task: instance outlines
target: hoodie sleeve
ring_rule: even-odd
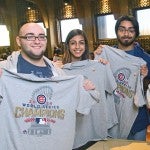
[[[57,68],[53,65],[51,60],[50,60],[46,57],[44,55],[44,60],[50,65],[54,76],[63,76],[67,74],[60,68]]]
[[[18,56],[20,55],[20,51],[13,51],[11,55],[9,56],[8,56],[7,60],[1,61],[0,64],[0,68],[2,68],[14,71],[15,72],[17,72],[17,68]]]

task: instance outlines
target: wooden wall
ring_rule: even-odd
[[[38,6],[41,15],[45,26],[47,28],[48,38],[48,42],[47,51],[46,55],[50,58],[52,58],[54,47],[57,45],[63,45],[58,37],[59,32],[58,21],[58,13],[61,9],[60,2],[62,2],[62,0],[27,0],[34,3]],[[95,20],[97,0],[72,0],[74,3],[76,10],[77,16],[82,24],[83,25],[83,29],[86,33],[89,41],[89,44],[90,50],[94,50],[98,45],[99,44],[107,44],[112,45],[116,43],[116,39],[107,39],[101,40],[97,39]],[[20,19],[22,16],[24,12],[22,12],[18,13],[18,10],[21,11],[24,9],[20,9],[17,5],[18,2],[23,2],[26,0],[0,0],[0,4],[4,4],[0,6],[0,13],[3,9],[3,12],[1,14],[5,16],[6,20],[5,21],[10,32],[11,45],[10,48],[12,50],[17,50],[17,46],[15,40],[15,38],[18,32],[19,25],[21,21]],[[132,13],[131,9],[132,9],[130,0],[110,0],[111,8],[112,12],[114,15],[115,19],[122,15],[127,15]],[[148,36],[139,37],[138,40],[146,51],[150,52],[150,35]],[[132,0],[132,4],[133,2],[138,0]],[[18,16],[21,15],[21,17]]]

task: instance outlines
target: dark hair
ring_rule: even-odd
[[[122,21],[130,21],[132,24],[134,28],[136,33],[136,37],[140,36],[139,35],[139,24],[137,20],[132,16],[121,16],[117,21],[115,27],[115,32],[117,36],[117,32],[120,25]]]
[[[69,47],[69,43],[71,39],[75,36],[80,35],[84,37],[85,43],[85,51],[81,57],[81,60],[84,60],[89,59],[89,50],[88,41],[86,35],[84,31],[79,29],[75,29],[71,31],[70,31],[67,36],[66,39],[65,44],[65,48],[64,52],[63,61],[64,65],[66,63],[71,63],[72,59],[71,61],[71,55]]]

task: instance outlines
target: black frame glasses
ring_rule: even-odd
[[[32,35],[28,36],[19,36],[19,38],[26,39],[28,41],[35,41],[37,39],[40,41],[45,41],[47,38],[47,36],[43,35],[36,36]]]
[[[133,27],[129,27],[128,29],[124,28],[126,27],[120,26],[118,27],[118,31],[122,32],[120,33],[124,33],[128,32],[130,34],[134,34],[135,32],[135,28]]]

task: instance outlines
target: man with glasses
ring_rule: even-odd
[[[116,23],[115,30],[117,36],[118,44],[116,47],[123,50],[127,53],[134,56],[139,57],[146,61],[147,62],[147,66],[142,66],[141,69],[141,74],[145,77],[150,79],[150,55],[145,52],[144,51],[137,42],[135,42],[136,39],[139,35],[139,25],[137,21],[134,17],[126,16],[122,16],[124,17],[119,18]],[[139,108],[139,112],[131,129],[129,134],[128,139],[133,140],[146,140],[146,129],[149,124],[149,118],[147,109],[145,105],[144,106]]]
[[[20,49],[20,51],[13,51],[12,55],[8,56],[7,60],[5,61],[0,62],[0,67],[15,71],[15,72],[20,73],[31,74],[31,73],[39,77],[48,78],[52,77],[53,76],[57,76],[63,73],[62,71],[55,68],[54,67],[49,59],[44,56],[44,53],[46,49],[47,43],[47,37],[46,37],[44,29],[39,25],[35,23],[26,23],[21,27],[19,31],[19,35],[16,37],[16,41]]]
[[[21,46],[21,51],[18,57],[17,68],[17,72],[20,73],[25,73],[29,74],[32,73],[37,76],[40,77],[50,77],[57,73],[56,69],[52,66],[51,62],[45,57],[43,56],[46,49],[47,43],[47,38],[43,29],[43,28],[38,25],[34,23],[28,23],[24,25],[20,28],[19,34],[16,38],[17,43],[20,48]]]
[[[22,149],[26,150],[30,149],[34,150],[36,149],[47,150],[51,149],[56,150],[70,150],[72,149],[75,132],[76,111],[85,115],[89,113],[92,106],[99,98],[99,93],[94,90],[95,88],[94,84],[89,80],[85,80],[83,76],[65,76],[62,70],[54,67],[49,59],[44,56],[44,53],[46,49],[47,39],[43,28],[35,23],[27,23],[22,26],[16,39],[17,43],[20,48],[20,51],[15,51],[4,61],[0,62],[0,67],[4,69],[0,78],[0,110],[1,120],[3,123],[0,127],[0,137],[1,149],[6,150],[18,150]],[[54,78],[50,77],[54,76]]]
[[[141,66],[140,72],[144,79],[150,79],[150,55],[144,51],[136,41],[135,41],[136,39],[139,35],[139,24],[136,19],[132,16],[121,16],[117,21],[115,27],[115,32],[117,37],[118,43],[118,44],[113,47],[120,49],[124,51],[128,54],[138,57],[139,57],[146,61],[147,65],[147,66],[145,65]],[[149,118],[147,109],[145,105],[144,106],[139,108],[138,113],[138,114],[130,131],[130,133],[128,137],[128,139],[133,140],[145,140],[146,138],[146,129],[149,124]],[[105,47],[101,45],[96,49],[97,50],[93,53],[96,55],[101,53],[102,51],[102,47]]]
[[[0,68],[4,68],[17,73],[33,74],[38,77],[45,78],[49,78],[53,76],[57,76],[64,75],[64,73],[61,68],[60,70],[57,66],[57,69],[48,58],[44,56],[45,50],[46,52],[47,42],[47,37],[44,30],[41,26],[36,23],[26,23],[21,27],[19,31],[19,35],[16,37],[16,41],[20,49],[20,51],[14,51],[13,50],[12,55],[8,56],[7,60],[3,61],[0,62]],[[89,80],[85,80],[83,84],[84,88],[87,90],[91,90],[95,88],[94,84]]]

